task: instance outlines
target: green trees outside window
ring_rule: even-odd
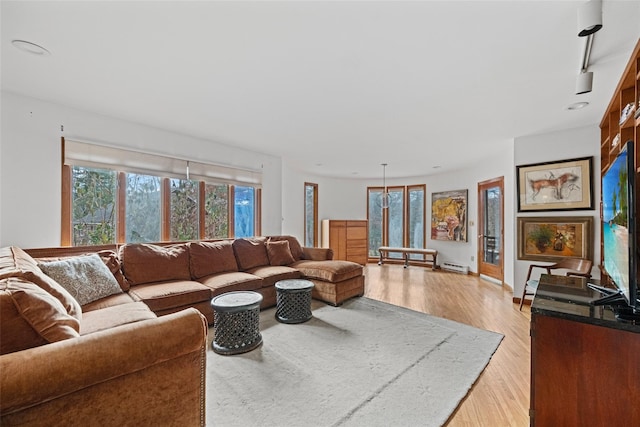
[[[205,239],[225,238],[229,237],[229,215],[228,211],[229,197],[229,186],[225,184],[216,185],[206,184],[205,187]]]
[[[126,218],[125,222],[126,238],[126,242],[156,242],[161,240],[161,180],[159,177],[147,175],[128,173],[126,176],[126,195],[125,204]]]
[[[180,179],[170,179],[170,186],[171,195],[170,200],[170,240],[174,241],[197,240],[199,236],[198,182],[192,180]]]
[[[425,248],[425,185],[414,185],[413,186],[393,187],[388,188],[388,208],[383,209],[382,205],[383,195],[383,188],[368,188],[368,227],[369,241],[368,256],[374,258],[378,256],[378,247],[383,246]],[[411,254],[414,259],[423,258],[423,255]]]
[[[158,242],[164,240],[179,241],[254,236],[256,231],[256,188],[249,186],[233,186],[226,184],[215,184],[198,181],[141,174],[78,166],[72,166],[70,195],[71,203],[71,245],[79,246],[135,242]],[[230,224],[229,194],[236,194],[233,201],[234,223]]]
[[[368,194],[368,224],[369,248],[368,253],[369,257],[374,257],[378,256],[378,247],[383,246],[383,229],[382,224],[383,220],[382,197],[382,189],[369,189]]]
[[[318,208],[317,204],[318,196],[318,185],[311,183],[305,183],[304,192],[304,227],[305,231],[304,238],[304,246],[309,247],[315,247],[317,244],[317,232],[318,228],[317,221],[317,212]]]
[[[72,189],[71,193],[72,201],[72,241],[74,246],[109,244],[115,242],[116,222],[116,210],[117,172],[108,170],[79,167],[74,167],[72,171]]]

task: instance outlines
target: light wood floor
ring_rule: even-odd
[[[517,305],[512,303],[512,293],[510,289],[472,276],[446,272],[439,270],[435,272],[428,268],[413,266],[405,269],[400,265],[384,265],[368,264],[365,269],[365,296],[374,299],[504,334],[504,338],[489,364],[468,395],[447,423],[447,427],[468,426],[529,426],[530,360],[530,338],[529,333],[530,311],[528,305],[520,312]]]

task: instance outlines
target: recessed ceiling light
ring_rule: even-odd
[[[589,103],[587,102],[578,102],[571,104],[565,108],[568,110],[578,110],[583,108],[589,105]]]
[[[23,40],[16,39],[11,42],[13,46],[22,51],[32,54],[41,56],[50,55],[50,52],[45,48],[41,46],[34,43]]]

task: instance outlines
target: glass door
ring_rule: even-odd
[[[504,208],[503,204],[504,182],[504,178],[500,177],[492,180],[482,182],[478,184],[478,268],[480,274],[496,279],[502,283],[503,279],[503,258],[504,239],[503,235],[504,225]]]

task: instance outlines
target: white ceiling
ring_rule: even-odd
[[[376,1],[256,1],[57,2],[1,1],[2,90],[12,92],[209,140],[283,157],[289,163],[316,174],[339,177],[380,177],[382,163],[388,163],[387,177],[426,175],[465,167],[495,154],[517,137],[588,125],[598,125],[640,33],[640,1],[603,1],[603,29],[595,35],[590,70],[594,72],[593,92],[582,95],[573,94],[585,40],[577,37],[577,9],[585,1]],[[26,54],[11,46],[11,39],[27,40],[45,46],[52,54],[43,58]],[[592,104],[580,111],[566,111],[565,106],[583,100]]]

